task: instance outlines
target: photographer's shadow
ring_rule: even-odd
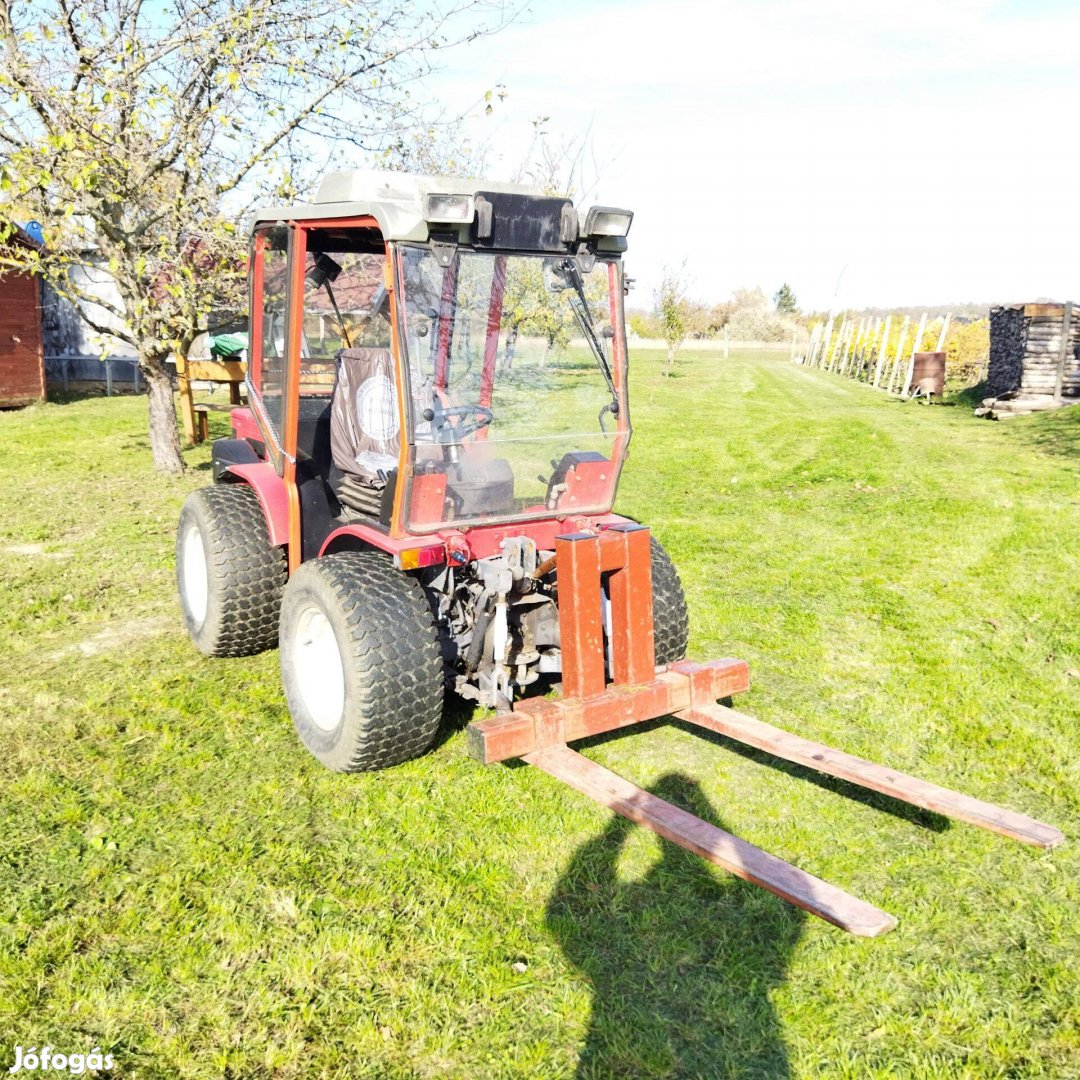
[[[799,937],[805,914],[764,890],[717,869],[663,838],[662,856],[640,881],[619,882],[616,869],[624,839],[638,826],[617,815],[600,835],[580,846],[557,885],[547,908],[547,924],[568,958],[592,983],[593,997],[589,1029],[580,1054],[578,1080],[618,1080],[655,1078],[788,1077],[787,1053],[769,993],[784,980],[787,962]],[[682,774],[667,774],[650,790],[722,829],[722,823],[696,785]]]

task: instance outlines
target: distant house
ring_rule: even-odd
[[[72,285],[81,297],[76,303],[58,294],[47,285],[43,292],[43,339],[46,358],[68,356],[90,357],[96,360],[108,356],[115,358],[134,358],[135,350],[126,342],[111,334],[102,334],[92,328],[80,315],[80,309],[97,325],[106,328],[119,328],[119,320],[106,307],[94,302],[95,297],[112,307],[122,307],[120,294],[113,279],[106,269],[95,261],[93,253],[85,252],[85,263],[70,266],[68,272]]]
[[[41,282],[35,275],[8,271],[0,275],[0,407],[20,406],[43,400],[45,396],[45,380],[41,325]],[[17,226],[7,244],[40,247],[39,243]]]

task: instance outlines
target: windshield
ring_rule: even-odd
[[[622,287],[618,264],[598,260],[586,271],[571,257],[457,251],[444,267],[428,247],[403,247],[400,256],[400,278],[404,287],[404,339],[410,383],[413,473],[405,520],[411,530],[567,513],[605,513],[611,508],[629,430],[625,399],[625,349],[622,334]]]

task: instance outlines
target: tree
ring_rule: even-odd
[[[780,314],[785,315],[795,314],[797,307],[797,302],[796,297],[790,285],[785,282],[780,287],[774,295],[774,303],[776,311]]]
[[[686,295],[685,262],[677,270],[665,266],[660,285],[656,292],[654,309],[661,333],[667,347],[667,369],[669,374],[673,367],[676,355],[691,330],[691,306]]]
[[[759,286],[752,288],[739,288],[734,290],[732,297],[733,311],[766,311],[768,307],[768,302],[765,294]]]
[[[626,311],[626,321],[630,332],[638,337],[647,339],[660,337],[659,326],[655,317],[652,312],[631,309]]]
[[[417,115],[409,86],[429,72],[431,52],[497,28],[476,21],[487,0],[455,0],[418,6],[399,0],[247,0],[177,0],[169,6],[143,4],[142,0],[0,0],[0,34],[5,62],[0,77],[0,188],[8,203],[44,223],[47,243],[44,253],[4,246],[0,268],[31,270],[76,304],[93,329],[119,337],[135,350],[148,387],[151,447],[156,468],[169,474],[183,471],[166,357],[186,350],[214,308],[242,292],[244,243],[234,222],[258,198],[291,199],[341,144],[376,152]],[[89,263],[108,269],[118,292],[116,303],[85,295],[69,271]],[[105,309],[113,325],[97,324],[85,308],[88,299]]]

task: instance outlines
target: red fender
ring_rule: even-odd
[[[267,524],[271,544],[275,546],[287,546],[289,537],[288,516],[288,506],[284,482],[278,475],[272,464],[265,462],[230,465],[227,471],[253,488],[260,502]]]

